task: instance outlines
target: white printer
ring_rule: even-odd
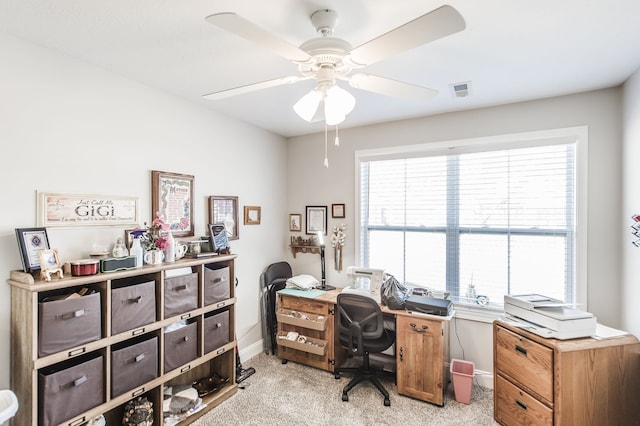
[[[562,301],[537,294],[527,294],[523,295],[504,295],[504,310],[507,318],[519,323],[528,331],[546,338],[553,338],[562,340],[592,336],[596,331],[596,318],[591,313],[571,308]]]

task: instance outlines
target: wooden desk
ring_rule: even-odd
[[[449,360],[449,323],[452,316],[437,316],[390,309],[382,305],[382,311],[395,318],[396,337],[395,352],[397,387],[400,394],[433,403],[442,406],[444,402],[444,393],[449,380],[449,370],[444,366]],[[292,330],[322,346],[298,344],[278,339],[278,357],[332,372],[343,363],[347,356],[347,350],[341,347],[338,339],[335,312],[336,299],[341,289],[324,292],[286,289],[278,292],[276,307],[280,314],[292,311],[304,313],[309,320],[295,320],[280,316],[278,320],[278,335],[283,336]],[[318,321],[318,316],[324,317],[326,322]]]

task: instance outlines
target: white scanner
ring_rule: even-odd
[[[381,303],[381,295],[380,290],[384,280],[385,273],[383,269],[365,268],[351,266],[347,268],[347,277],[349,280],[350,285],[343,288],[342,292],[345,293],[359,294],[371,297],[379,303]]]

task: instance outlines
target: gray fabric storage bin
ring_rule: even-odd
[[[57,366],[47,367],[39,372],[39,410],[42,426],[57,425],[105,402],[104,391],[104,370],[103,355],[94,358],[82,361],[78,359],[67,361]]]
[[[39,315],[38,328],[38,353],[40,357],[48,355],[92,341],[99,340],[102,336],[101,313],[101,297],[100,292],[72,299],[43,302],[38,304]]]
[[[169,278],[165,278],[164,283],[164,318],[168,318],[174,316],[196,309],[198,304],[198,273],[192,273],[187,275]]]
[[[149,282],[112,289],[112,293],[111,334],[113,335],[145,325],[153,323],[156,319],[155,281],[149,281]]]
[[[204,282],[204,305],[209,305],[230,298],[230,270],[228,266],[220,267],[214,264],[210,265],[205,265]]]
[[[114,398],[122,394],[158,377],[158,338],[154,337],[140,342],[117,348],[112,348],[111,359],[111,397]]]
[[[208,353],[230,342],[229,329],[229,311],[225,309],[225,311],[205,317],[204,322],[204,352]]]
[[[165,333],[164,338],[165,342],[164,347],[164,374],[197,358],[197,322],[192,322],[181,328],[170,332]]]

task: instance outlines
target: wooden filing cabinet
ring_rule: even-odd
[[[638,400],[640,393],[640,342],[632,335],[600,340],[586,338],[566,340],[546,339],[501,321],[495,321],[493,329],[494,345],[494,419],[502,425],[640,425],[640,416],[637,412]]]
[[[394,311],[396,315],[396,371],[398,393],[404,395],[442,406],[444,402],[444,394],[449,378],[449,372],[444,363],[449,360],[449,317],[437,317],[429,315],[411,314],[401,311]]]

